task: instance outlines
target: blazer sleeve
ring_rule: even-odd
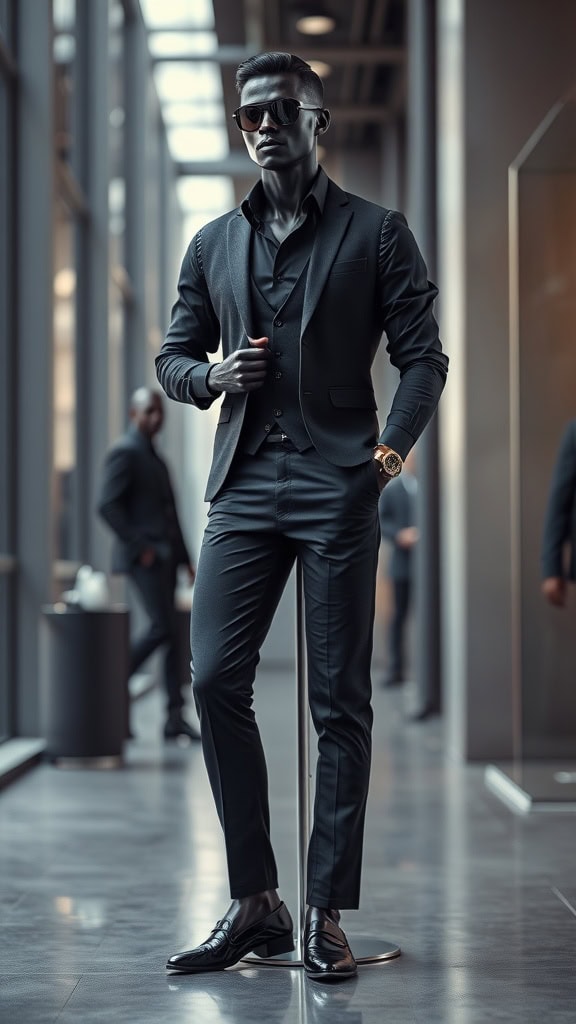
[[[99,514],[118,538],[128,546],[130,559],[136,559],[146,545],[146,537],[134,524],[128,513],[127,501],[133,484],[133,459],[129,448],[115,447],[108,452],[105,460],[102,484],[98,507]]]
[[[563,551],[565,543],[570,539],[576,492],[576,421],[573,421],[566,430],[562,438],[556,463],[554,469],[548,499],[543,533],[542,550],[542,570],[543,578],[564,577]]]
[[[387,347],[391,363],[400,371],[400,380],[380,442],[389,445],[404,458],[421,434],[436,408],[445,383],[449,360],[443,352],[433,311],[433,304],[437,294],[437,287],[428,280],[426,265],[403,215],[389,210],[382,224],[379,258],[383,326],[388,340]]]
[[[207,409],[219,395],[212,393],[205,382],[211,365],[207,354],[217,352],[220,342],[220,326],[210,298],[201,262],[201,249],[202,231],[192,239],[182,263],[178,285],[178,297],[172,310],[170,326],[160,352],[155,361],[158,380],[167,395],[177,401],[194,405],[201,409]]]

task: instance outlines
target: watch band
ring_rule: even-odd
[[[398,453],[388,446],[383,444],[379,444],[374,447],[373,457],[379,464],[381,471],[391,478],[395,478],[401,473],[403,466],[403,461],[401,457]]]

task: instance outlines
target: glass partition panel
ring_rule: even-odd
[[[562,435],[570,420],[576,418],[576,102],[570,99],[557,105],[529,142],[511,170],[512,251],[512,491],[514,563],[513,569],[516,663],[516,756],[520,760],[576,758],[576,603],[572,592],[565,610],[551,607],[541,593],[541,557],[543,529],[549,487]]]

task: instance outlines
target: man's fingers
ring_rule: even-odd
[[[262,347],[252,347],[254,348],[242,349],[237,350],[235,357],[241,361],[250,362],[256,362],[260,361],[263,364],[269,360],[270,356],[270,352]]]
[[[263,347],[267,345],[269,340],[268,337],[263,337],[255,339],[247,335],[250,345],[256,347]]]

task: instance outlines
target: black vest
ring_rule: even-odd
[[[254,454],[271,430],[277,429],[286,434],[298,449],[302,451],[312,446],[301,412],[299,400],[300,340],[302,312],[309,260],[307,261],[293,289],[280,308],[275,312],[257,286],[252,276],[251,285],[252,315],[254,328],[258,336],[267,336],[272,354],[271,366],[263,387],[248,395],[240,446],[243,451]]]

